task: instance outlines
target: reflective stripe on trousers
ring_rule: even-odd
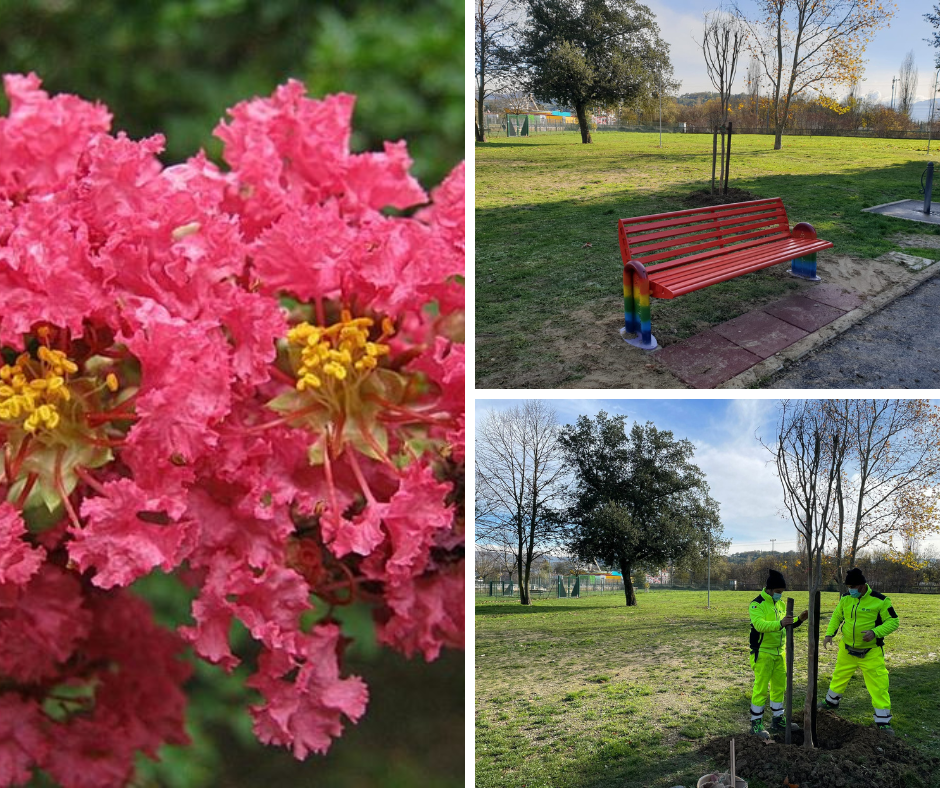
[[[757,660],[751,653],[750,661],[755,677],[751,701],[751,721],[762,719],[764,708],[767,701],[769,688],[770,704],[774,717],[778,717],[783,714],[784,709],[783,704],[786,687],[786,676],[785,657],[784,653],[776,655],[760,652]]]

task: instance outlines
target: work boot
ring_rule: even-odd
[[[786,722],[785,717],[783,715],[773,718],[770,730],[774,733],[784,733],[786,730]],[[800,729],[796,723],[790,722],[790,731],[799,731]]]
[[[817,704],[817,710],[820,711],[825,710],[834,711],[838,711],[838,705],[833,705],[828,702],[829,701],[825,699]]]
[[[895,735],[895,732],[889,723],[884,723],[882,724],[877,724],[877,728],[881,731],[888,735],[893,736]]]
[[[764,728],[763,720],[753,720],[751,724],[751,733],[762,739],[769,739],[770,735]]]

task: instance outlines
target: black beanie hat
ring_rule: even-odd
[[[765,588],[769,589],[780,588],[786,588],[786,583],[782,574],[776,570],[770,569],[766,583]]]
[[[846,585],[859,585],[867,583],[864,576],[859,568],[855,567],[848,571],[845,578]]]

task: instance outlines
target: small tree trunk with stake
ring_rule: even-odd
[[[725,158],[725,169],[723,194],[727,194],[728,188],[728,183],[730,172],[731,144],[732,132],[732,122],[729,121],[727,128],[728,133],[727,142],[727,155]]]
[[[793,674],[793,626],[787,627],[786,638],[786,684],[785,707],[785,744],[790,745],[792,740],[790,723],[792,716],[792,696]],[[786,611],[786,616],[792,617],[794,610],[794,600],[788,597]]]
[[[717,143],[718,133],[716,129],[713,134],[713,157],[712,168],[711,191],[712,196],[715,192],[716,165],[717,163]]]
[[[719,179],[718,190],[719,194],[723,193],[723,184],[725,165],[725,126],[720,126],[720,144],[721,148],[720,155]]]

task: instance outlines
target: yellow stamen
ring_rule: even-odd
[[[72,394],[67,384],[67,376],[78,371],[79,367],[62,352],[41,345],[37,350],[35,359],[28,353],[21,353],[12,365],[4,364],[0,367],[0,416],[0,421],[18,422],[26,433],[36,433],[42,430],[54,430],[62,422],[62,414],[58,407],[60,403],[72,401]]]
[[[296,390],[321,389],[330,380],[352,384],[377,366],[377,359],[389,353],[390,347],[380,342],[393,334],[393,324],[386,318],[382,324],[384,333],[378,342],[370,341],[369,332],[375,322],[369,317],[353,318],[349,310],[342,310],[340,322],[326,327],[320,327],[304,322],[291,328],[287,336],[289,344],[300,352],[295,372],[297,379]]]

